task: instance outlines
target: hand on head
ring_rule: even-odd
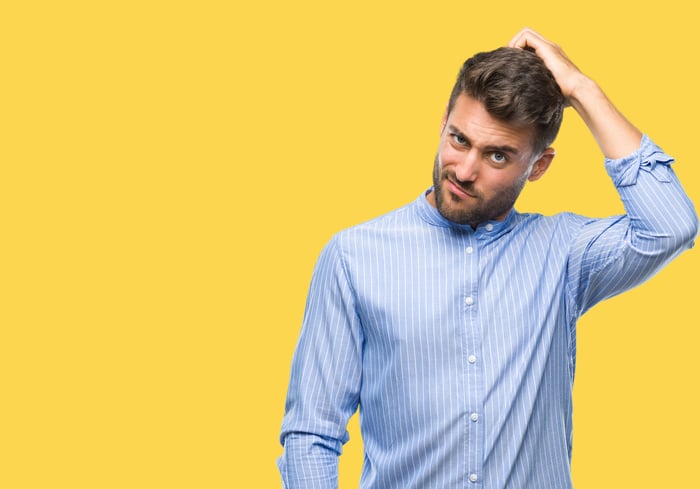
[[[533,30],[528,28],[524,28],[512,38],[508,45],[510,47],[525,49],[533,52],[542,59],[555,78],[568,104],[570,104],[571,99],[577,87],[586,82],[587,78],[568,57],[558,45],[546,39],[538,33]]]

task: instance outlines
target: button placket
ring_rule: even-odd
[[[483,400],[483,373],[480,365],[481,345],[482,341],[478,310],[479,292],[479,258],[482,251],[479,245],[481,234],[477,232],[470,235],[463,243],[463,251],[462,260],[465,265],[466,281],[462,299],[466,322],[467,340],[465,344],[466,361],[463,365],[465,369],[465,377],[470,393],[463,408],[466,416],[465,434],[468,438],[469,442],[478,447],[483,437],[483,423],[479,423],[479,413]],[[481,485],[480,471],[482,470],[483,456],[478,449],[474,458],[470,456],[466,470],[466,479],[471,487],[477,487]]]

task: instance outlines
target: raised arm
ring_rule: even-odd
[[[629,155],[639,147],[642,136],[641,132],[628,121],[615,107],[596,83],[581,72],[558,45],[544,38],[532,29],[524,28],[512,39],[508,46],[532,50],[541,58],[554,76],[568,104],[574,108],[581,117],[595,138],[605,157],[612,159],[620,158]]]
[[[510,47],[529,49],[539,56],[552,73],[569,105],[580,115],[596,140],[606,158],[606,168],[618,191],[626,210],[626,215],[588,221],[572,244],[569,263],[569,285],[577,313],[581,314],[599,301],[633,287],[650,278],[679,253],[692,246],[698,231],[698,218],[692,203],[686,194],[671,167],[673,160],[629,122],[615,107],[596,83],[582,73],[558,46],[530,29],[525,28],[510,41]]]

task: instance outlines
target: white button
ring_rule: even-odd
[[[468,254],[472,254],[473,252],[473,248],[470,246],[466,248],[466,253]]]
[[[469,475],[469,479],[472,483],[476,483],[478,481],[478,477],[477,474],[473,473]]]
[[[465,303],[468,305],[472,305],[474,303],[474,299],[470,296],[469,296],[465,298]]]
[[[493,230],[493,225],[489,223],[485,227],[486,231],[490,231],[489,232]]]
[[[469,363],[473,364],[475,363],[477,359],[475,355],[469,355],[468,360]]]
[[[472,413],[470,416],[471,421],[476,422],[478,421],[479,417],[478,413]]]

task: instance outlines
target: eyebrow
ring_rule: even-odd
[[[499,146],[490,145],[483,148],[486,151],[508,153],[514,155],[520,154],[519,153],[518,149],[508,145]],[[463,138],[471,145],[470,139],[456,127],[453,124],[448,125],[448,130],[456,135],[458,135]]]

